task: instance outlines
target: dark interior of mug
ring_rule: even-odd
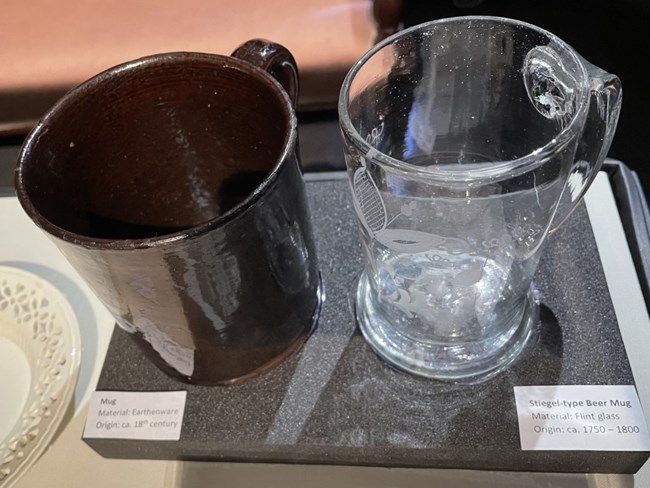
[[[178,232],[216,218],[236,206],[253,193],[278,164],[291,133],[291,110],[281,91],[263,75],[244,63],[220,57],[183,53],[177,53],[136,61],[101,74],[69,93],[36,131],[26,146],[21,167],[22,190],[40,216],[63,230],[94,238],[139,239]]]

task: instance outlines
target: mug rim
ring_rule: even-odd
[[[589,81],[587,69],[581,56],[568,44],[552,32],[530,23],[505,17],[476,15],[474,16],[458,16],[438,19],[416,25],[393,34],[369,49],[349,70],[342,84],[338,104],[339,123],[343,133],[356,147],[365,158],[371,159],[400,171],[426,178],[443,179],[450,181],[473,181],[498,177],[504,174],[523,169],[527,171],[544,163],[557,147],[561,147],[574,136],[575,128],[587,105],[590,90],[584,89],[578,98],[576,110],[569,122],[555,137],[536,150],[517,158],[494,163],[487,168],[459,169],[448,170],[434,165],[426,167],[417,166],[385,154],[366,141],[359,133],[352,121],[348,110],[352,83],[357,74],[372,57],[384,48],[403,38],[419,31],[425,32],[436,25],[469,21],[488,21],[520,26],[537,32],[545,36],[551,41],[555,42],[567,52],[581,71],[583,86]]]
[[[35,223],[49,234],[63,241],[93,249],[114,250],[144,249],[161,247],[174,242],[191,239],[228,223],[247,211],[265,195],[277,180],[279,175],[297,144],[297,116],[290,99],[283,87],[270,73],[242,59],[226,55],[188,51],[175,51],[148,55],[113,66],[80,83],[65,94],[44,114],[27,136],[20,150],[14,175],[16,195],[25,212]],[[50,124],[55,123],[57,118],[74,108],[74,103],[79,97],[86,96],[105,86],[122,73],[157,64],[172,66],[194,61],[202,61],[213,65],[217,69],[234,69],[240,71],[257,79],[279,95],[284,111],[287,133],[282,144],[282,151],[272,167],[259,185],[241,201],[225,212],[213,218],[177,232],[143,238],[104,238],[94,237],[70,231],[57,225],[42,214],[32,202],[25,180],[24,168],[38,144],[41,136],[51,129]]]

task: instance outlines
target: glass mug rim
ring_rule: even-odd
[[[279,82],[266,71],[244,60],[230,56],[208,53],[185,51],[176,51],[149,55],[113,66],[95,75],[73,88],[57,101],[37,123],[25,140],[19,154],[15,175],[15,187],[17,196],[27,214],[42,228],[48,233],[64,241],[94,249],[123,250],[157,248],[181,240],[191,239],[223,226],[245,212],[254,205],[270,190],[297,143],[297,117],[289,96]],[[31,192],[27,188],[23,168],[32,157],[32,153],[39,142],[39,138],[51,129],[50,124],[59,124],[60,118],[74,112],[74,107],[78,99],[108,87],[115,79],[143,68],[161,65],[177,68],[183,64],[190,65],[197,62],[204,62],[212,65],[210,69],[234,69],[256,79],[278,95],[282,103],[286,125],[286,134],[282,144],[282,150],[275,163],[259,185],[239,203],[218,216],[183,230],[163,235],[143,238],[121,239],[91,237],[68,230],[57,225],[41,213],[31,201]]]
[[[340,93],[338,105],[339,119],[342,131],[361,153],[365,157],[395,170],[419,177],[452,181],[474,181],[506,175],[511,176],[516,169],[527,171],[544,163],[546,159],[575,136],[579,122],[588,105],[589,90],[584,88],[588,85],[589,76],[583,59],[571,46],[554,34],[533,24],[509,18],[496,16],[478,16],[461,16],[439,19],[423,23],[400,31],[378,43],[365,53],[351,68],[344,79]],[[445,165],[424,167],[417,166],[385,154],[366,141],[358,132],[351,119],[348,109],[350,98],[350,89],[355,78],[368,61],[383,49],[401,38],[421,32],[425,32],[438,25],[462,22],[467,21],[485,21],[522,27],[536,32],[545,36],[568,54],[581,72],[582,88],[580,95],[577,99],[576,110],[569,122],[555,137],[536,150],[521,157],[496,163],[487,168],[459,169],[445,169]]]

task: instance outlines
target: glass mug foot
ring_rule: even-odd
[[[486,379],[493,376],[509,366],[517,359],[528,343],[539,317],[539,305],[533,285],[527,294],[520,312],[513,317],[510,324],[503,324],[499,329],[499,334],[475,342],[424,341],[405,335],[398,330],[393,322],[387,318],[375,301],[366,273],[362,273],[356,290],[355,313],[357,322],[366,341],[378,356],[396,368],[423,377],[445,381],[463,381],[470,382]]]

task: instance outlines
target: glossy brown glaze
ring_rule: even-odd
[[[319,281],[314,245],[297,156],[296,119],[290,99],[278,83],[266,72],[241,59],[197,53],[169,53],[144,58],[108,70],[70,92],[49,112],[26,141],[17,167],[16,184],[19,200],[30,217],[54,238],[57,245],[116,317],[121,326],[132,332],[149,357],[162,369],[185,380],[202,384],[224,384],[248,377],[273,366],[305,340],[314,323],[319,303],[318,290]],[[237,55],[259,61],[251,52],[261,49],[277,53],[263,68],[284,73],[281,80],[291,90],[297,90],[297,78],[288,77],[284,64],[293,62],[285,49],[262,40],[238,51]]]
[[[254,39],[242,45],[233,52],[233,56],[245,60],[249,63],[261,69],[270,73],[273,77],[279,81],[287,93],[294,107],[297,105],[299,93],[298,72],[295,60],[290,52],[282,46],[262,39]]]

